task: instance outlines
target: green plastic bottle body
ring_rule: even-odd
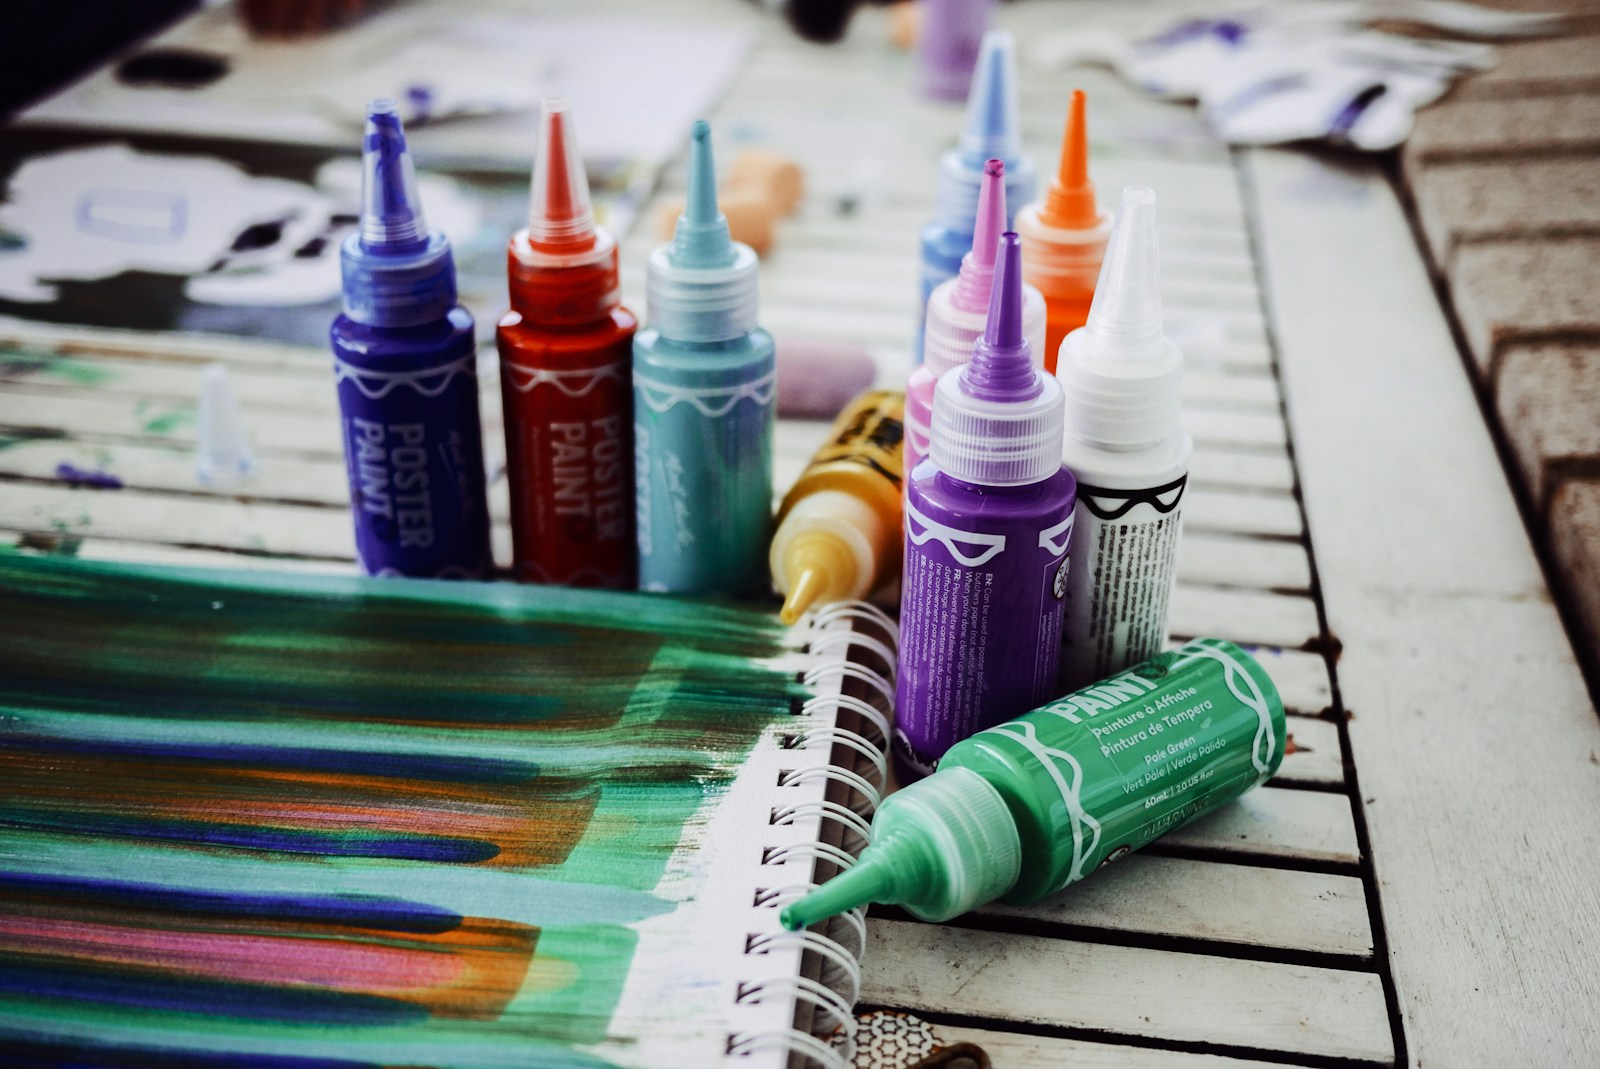
[[[936,776],[951,768],[969,768],[998,790],[1016,824],[1021,846],[1020,876],[1002,901],[1023,905],[1053,893],[1194,818],[1236,798],[1275,774],[1284,756],[1286,729],[1281,699],[1262,666],[1235,645],[1218,639],[1198,639],[957,744],[940,759]]]

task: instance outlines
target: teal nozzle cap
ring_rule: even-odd
[[[1015,885],[1020,875],[1021,845],[1016,823],[998,790],[976,772],[954,766],[901,789],[884,802],[873,822],[873,843],[864,850],[857,864],[783,910],[779,920],[788,930],[799,930],[834,914],[875,902],[901,905],[919,919],[936,922],[947,920],[1000,897]]]
[[[756,328],[758,301],[755,252],[748,246],[731,239],[727,220],[718,207],[709,123],[697,120],[691,134],[687,203],[678,220],[672,241],[654,250],[647,264],[647,320],[665,337],[681,341],[708,342],[735,339]]]

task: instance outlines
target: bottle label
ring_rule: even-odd
[[[616,345],[618,360],[598,367],[569,370],[541,368],[503,358],[501,363],[516,570],[519,578],[538,582],[627,589],[634,585],[636,550],[634,529],[631,352],[626,338]]]
[[[1110,675],[1156,654],[1165,643],[1176,552],[1181,526],[1181,503],[1188,475],[1161,486],[1136,490],[1114,490],[1078,484],[1076,559],[1067,580],[1061,668],[1063,689],[1073,689]]]
[[[336,359],[336,378],[343,418],[344,442],[358,556],[368,574],[442,578],[482,578],[491,570],[485,478],[480,432],[475,357],[470,353],[443,364],[413,372],[387,373],[358,369]]]
[[[927,775],[943,752],[972,733],[1041,703],[1055,688],[1067,554],[1073,520],[1070,510],[1058,513],[1044,530],[1025,521],[996,524],[994,531],[964,530],[932,520],[907,498],[905,564],[902,582],[902,623],[895,746],[898,758],[913,771]]]
[[[811,462],[813,466],[838,461],[855,464],[868,468],[890,482],[898,493],[902,482],[902,445],[905,435],[902,394],[892,391],[872,391],[860,396],[835,424],[834,432],[826,444],[816,453]]]
[[[690,388],[650,379],[635,371],[635,499],[640,588],[649,591],[738,596],[751,594],[766,582],[767,547],[771,536],[773,404],[774,372],[757,367],[758,379],[710,388]]]
[[[1031,810],[1059,814],[1044,832],[1052,858],[1019,888],[1029,900],[1057,891],[1187,821],[1233,799],[1268,779],[1280,765],[1285,747],[1284,717],[1277,692],[1261,667],[1235,645],[1219,640],[1202,638],[978,735],[978,739],[1025,751],[1038,797]]]

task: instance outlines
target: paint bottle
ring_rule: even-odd
[[[917,44],[919,63],[919,84],[923,95],[935,100],[960,101],[968,95],[981,42],[991,17],[996,0],[925,0],[921,5],[922,19]]]
[[[1035,366],[1023,329],[1019,237],[1004,233],[985,331],[968,364],[942,375],[936,387],[930,454],[910,475],[905,504],[905,554],[894,752],[907,776],[926,774],[949,747],[973,733],[1032,709],[1055,692],[1066,565],[1074,507],[1074,478],[1060,463],[1063,404],[1060,384]]]
[[[970,361],[975,344],[983,335],[992,288],[999,238],[1005,227],[1004,161],[993,159],[986,162],[972,247],[962,259],[959,275],[938,285],[929,299],[924,326],[924,361],[909,377],[906,394],[906,471],[912,470],[927,454],[935,386],[939,376]],[[1042,296],[1033,286],[1023,286],[1023,331],[1037,363],[1043,353],[1046,308]]]
[[[1066,336],[1086,322],[1112,224],[1111,218],[1097,207],[1094,187],[1087,174],[1088,151],[1085,95],[1082,90],[1073,90],[1057,172],[1044,198],[1018,210],[1015,227],[1024,240],[1023,255],[1024,278],[1043,293],[1047,311],[1044,366],[1048,372],[1056,370],[1059,347]]]
[[[1145,187],[1124,189],[1087,324],[1067,337],[1061,348],[1058,375],[1067,399],[1063,459],[1078,479],[1074,562],[1068,573],[1062,660],[1062,689],[1072,689],[1141,661],[1165,646],[1184,493],[1193,446],[1179,422],[1183,358],[1178,348],[1162,331],[1155,194]]]
[[[1014,40],[1008,31],[989,31],[984,35],[966,109],[964,128],[957,145],[941,155],[933,220],[921,232],[921,308],[924,314],[934,288],[957,275],[964,255],[971,249],[976,225],[979,192],[986,161],[997,158],[1005,162],[1006,203],[1014,208],[1032,199],[1035,187],[1034,168],[1022,153]],[[921,363],[920,316],[915,362]]]
[[[553,98],[543,101],[528,226],[511,237],[507,257],[511,308],[498,325],[515,574],[522,581],[627,589],[635,585],[637,554],[634,528],[631,351],[637,320],[620,302],[617,243],[611,234],[594,223],[588,185],[565,99]]]
[[[813,605],[862,597],[886,584],[898,569],[902,520],[902,443],[905,394],[881,390],[866,392],[852,401],[836,419],[827,442],[820,448],[782,502],[768,558],[775,588],[786,597],[779,618],[792,625]]]
[[[455,271],[448,239],[426,227],[401,123],[393,101],[377,100],[370,104],[364,138],[361,225],[341,246],[344,311],[332,324],[331,337],[359,562],[372,575],[480,579],[492,570],[480,423],[473,320],[457,302]]]
[[[776,377],[774,340],[757,325],[757,258],[749,247],[731,240],[726,219],[717,207],[709,124],[699,121],[692,133],[687,204],[672,241],[652,252],[647,265],[647,327],[636,334],[633,351],[637,530],[641,589],[694,594],[750,595],[766,586],[766,551],[771,530],[773,405]]]
[[[1109,679],[978,734],[947,751],[934,775],[903,788],[882,802],[872,823],[872,840],[855,866],[784,910],[781,923],[793,931],[838,912],[872,903],[897,904],[922,920],[942,922],[992,900],[1026,905],[1058,891],[1192,819],[1232,801],[1276,774],[1285,753],[1286,727],[1281,699],[1263,667],[1240,648],[1220,639],[1197,639]]]

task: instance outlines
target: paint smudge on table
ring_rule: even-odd
[[[801,694],[792,676],[769,663],[783,649],[780,625],[763,614],[652,597],[505,585],[404,583],[322,577],[118,567],[0,552],[0,643],[11,653],[0,679],[0,1045],[41,1066],[148,1059],[169,1065],[604,1064],[574,1047],[602,1041],[633,961],[637,923],[675,908],[655,891],[671,854],[764,728]]]

